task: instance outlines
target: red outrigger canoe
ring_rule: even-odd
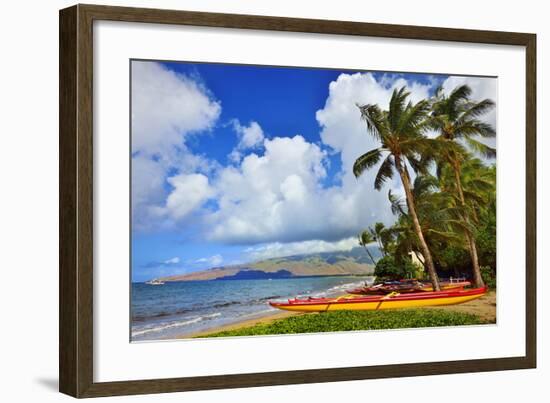
[[[324,298],[290,299],[286,302],[280,302],[270,301],[269,304],[273,307],[284,310],[292,311],[313,312],[322,312],[340,310],[377,310],[421,307],[428,306],[438,306],[458,304],[470,301],[484,295],[487,291],[487,287],[463,290],[451,290],[435,292],[430,292],[408,293],[404,294],[396,293],[391,293],[384,296],[374,296],[352,297],[345,296],[334,298]]]

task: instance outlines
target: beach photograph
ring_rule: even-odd
[[[497,77],[463,76],[440,72],[428,73],[339,69],[131,59],[130,64],[130,161],[131,167],[130,342],[170,340],[482,325],[497,324],[496,209]]]

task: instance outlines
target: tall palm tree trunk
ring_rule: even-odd
[[[430,251],[423,235],[417,214],[414,201],[414,197],[411,190],[410,179],[406,168],[398,156],[395,156],[395,163],[404,187],[409,213],[412,219],[415,231],[420,243],[420,246],[424,260],[426,266],[433,286],[433,291],[440,291],[440,284]]]
[[[471,234],[469,230],[464,230],[465,236],[467,241],[472,263],[474,286],[477,287],[484,287],[485,285],[481,275],[478,256],[476,243],[473,234]],[[466,206],[465,199],[462,186],[460,174],[460,168],[459,164],[455,159],[452,163],[453,168],[460,201],[463,208]],[[462,217],[462,218],[468,227],[470,226],[470,221],[466,212]]]
[[[472,262],[474,278],[473,277],[475,287],[484,287],[485,285],[483,280],[481,274],[478,257],[476,244],[473,236],[469,235],[469,239],[468,239],[470,251]]]

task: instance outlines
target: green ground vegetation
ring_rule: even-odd
[[[438,309],[403,309],[405,310],[371,311],[337,311],[314,314],[299,315],[277,320],[270,323],[262,324],[204,335],[198,337],[218,337],[241,336],[270,335],[309,333],[345,331],[415,328],[485,324],[486,322],[475,315]]]

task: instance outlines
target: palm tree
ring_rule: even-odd
[[[461,162],[460,180],[463,198],[461,198],[457,189],[455,174],[453,167],[447,165],[442,168],[440,172],[440,186],[442,191],[452,196],[450,200],[450,209],[454,214],[458,228],[464,233],[466,242],[466,250],[471,251],[470,239],[475,247],[476,259],[479,251],[476,242],[476,237],[478,233],[476,226],[480,223],[479,215],[486,216],[494,205],[496,185],[496,177],[494,168],[486,166],[483,162],[478,159],[469,157]],[[483,283],[477,285],[483,286]]]
[[[470,101],[472,89],[466,85],[456,87],[447,97],[443,93],[442,87],[438,88],[434,96],[430,123],[432,128],[439,132],[439,139],[454,144],[461,140],[474,151],[487,157],[493,157],[497,154],[494,149],[478,141],[474,137],[492,138],[496,135],[494,128],[489,124],[478,119],[478,117],[490,111],[494,106],[494,102],[488,99],[477,102]],[[466,228],[471,226],[469,214],[466,209],[466,199],[461,178],[461,166],[464,160],[464,152],[455,147],[443,148],[442,156],[444,160],[453,170],[456,188],[460,204],[464,210],[461,218],[464,222]],[[474,285],[483,288],[484,284],[481,274],[476,243],[471,231],[464,230],[472,263]]]
[[[410,94],[405,87],[394,89],[390,102],[388,111],[381,110],[377,104],[358,105],[362,118],[366,123],[368,131],[375,139],[380,141],[381,147],[375,148],[360,156],[355,162],[353,168],[354,175],[358,177],[367,170],[373,167],[384,158],[375,178],[374,188],[380,190],[385,181],[392,178],[395,170],[400,177],[405,193],[408,209],[420,247],[434,290],[440,290],[439,280],[435,268],[430,251],[426,242],[416,210],[414,197],[408,168],[408,164],[416,171],[425,171],[426,167],[421,164],[421,156],[431,150],[439,148],[439,140],[429,139],[424,136],[424,132],[428,128],[426,119],[431,105],[426,99],[414,104],[407,100]]]
[[[452,207],[448,193],[439,191],[439,184],[436,178],[430,175],[419,175],[415,178],[412,191],[414,196],[417,212],[425,238],[435,263],[439,260],[436,251],[440,251],[450,245],[458,245],[462,240],[454,231],[455,225],[452,215]],[[418,254],[420,250],[419,243],[415,233],[411,218],[405,208],[403,200],[389,191],[388,198],[391,204],[393,213],[399,217],[397,222],[392,228],[396,238],[395,256],[398,261],[408,256],[412,251],[426,269],[426,264]]]
[[[465,204],[469,215],[474,223],[478,223],[478,212],[487,210],[495,196],[496,186],[496,172],[494,167],[488,167],[479,159],[468,156],[461,164],[460,181]],[[453,194],[458,196],[458,192],[452,188],[456,187],[456,181],[454,169],[448,166],[441,173],[440,185]],[[461,205],[463,201],[458,197]]]
[[[373,242],[375,242],[375,240],[370,231],[366,230],[365,230],[358,235],[359,244],[364,247],[365,250],[371,260],[374,266],[375,264],[376,266],[376,262],[374,259],[367,246],[369,244]]]
[[[373,240],[377,242],[380,252],[385,256],[387,256],[389,243],[391,240],[391,235],[388,230],[382,222],[376,222],[373,227],[369,227],[368,230]]]

